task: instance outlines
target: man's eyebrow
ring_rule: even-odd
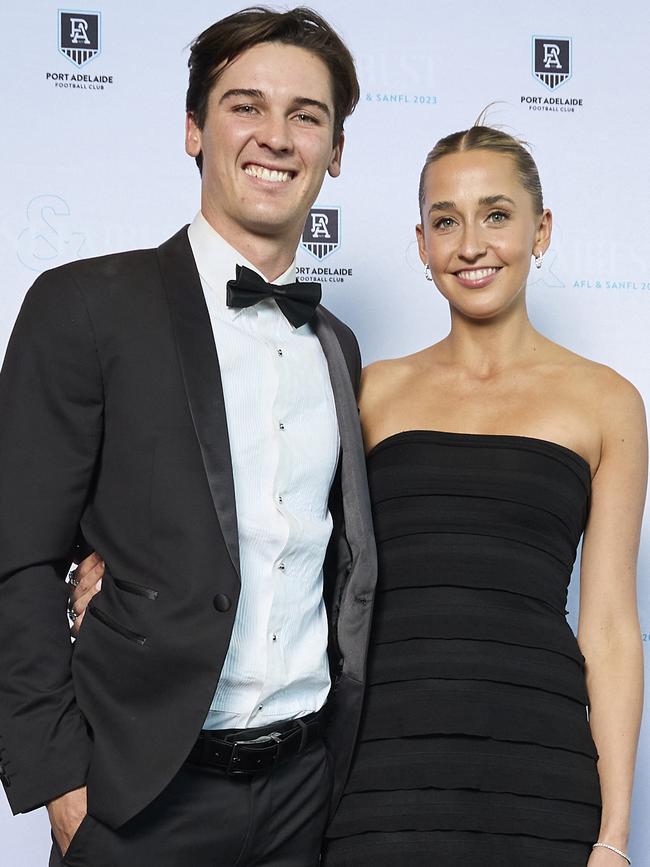
[[[296,107],[312,107],[317,108],[323,112],[329,118],[331,114],[330,109],[327,104],[315,99],[306,97],[296,97],[293,101],[293,105]]]
[[[232,97],[242,97],[251,99],[253,98],[265,100],[265,95],[261,90],[257,89],[238,88],[234,88],[226,91],[221,97],[219,101],[221,103]]]
[[[430,214],[435,211],[447,211],[456,209],[456,204],[452,201],[439,201],[431,204],[428,213]]]

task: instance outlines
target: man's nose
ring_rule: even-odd
[[[269,148],[278,152],[283,152],[290,151],[293,146],[290,121],[285,116],[269,112],[263,118],[258,128],[257,135],[257,141],[260,146]]]

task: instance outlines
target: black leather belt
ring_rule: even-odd
[[[322,736],[321,723],[321,712],[310,714],[299,719],[285,721],[262,728],[229,730],[202,730],[186,761],[192,764],[222,769],[229,774],[253,774],[267,772],[280,762],[301,752]]]

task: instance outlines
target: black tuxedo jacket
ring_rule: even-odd
[[[117,828],[152,801],[180,768],[205,720],[228,646],[240,592],[237,516],[218,353],[185,228],[159,248],[76,262],[43,274],[28,293],[9,344],[0,380],[0,773],[13,812],[26,811],[86,782],[90,814]],[[342,449],[331,500],[334,528],[326,560],[325,593],[330,616],[333,687],[328,704],[328,736],[336,761],[335,803],[345,780],[360,713],[376,566],[355,393],[360,373],[359,351],[352,332],[321,306],[312,322],[327,359],[336,403]],[[64,581],[79,526],[87,543],[106,559],[102,592],[93,599],[72,652],[69,639]]]

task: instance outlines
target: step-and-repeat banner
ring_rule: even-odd
[[[649,190],[650,93],[647,65],[650,23],[645,0],[547,0],[546,4],[504,0],[495,6],[475,0],[407,0],[379,5],[375,0],[314,0],[313,5],[340,30],[356,57],[363,94],[356,112],[347,124],[342,176],[327,180],[306,227],[299,253],[301,272],[323,282],[326,304],[357,331],[365,361],[409,353],[443,337],[450,322],[446,305],[423,275],[415,244],[418,175],[426,153],[440,136],[467,127],[492,102],[487,121],[525,138],[532,144],[556,230],[541,272],[534,269],[528,291],[531,319],[542,332],[577,352],[610,365],[632,380],[650,402],[650,371],[647,364],[650,321]],[[182,149],[188,42],[211,22],[240,8],[240,4],[197,0],[181,5],[160,0],[104,0],[98,6],[60,9],[54,0],[32,0],[26,3],[2,3],[0,64],[5,122],[0,146],[2,171],[0,357],[26,290],[40,272],[72,259],[158,244],[195,215],[199,199],[199,173]],[[50,838],[44,811],[12,819],[5,799],[0,800],[1,861],[9,867],[45,865]],[[636,865],[650,865],[650,722],[646,722],[641,741],[635,793],[632,857]],[[640,561],[640,608],[644,647],[650,647],[650,523],[647,519]],[[570,596],[570,621],[576,622],[577,594],[574,580]]]

